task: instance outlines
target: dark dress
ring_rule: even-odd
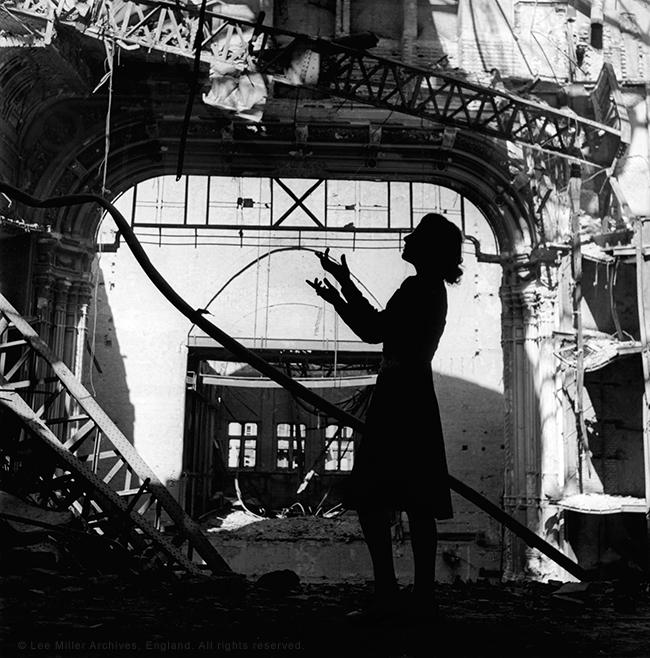
[[[391,298],[382,312],[374,309],[352,283],[343,285],[342,292],[348,304],[340,312],[341,317],[363,341],[373,343],[383,342],[383,359],[366,417],[366,428],[356,452],[354,464],[343,501],[345,506],[357,509],[367,506],[400,509],[415,507],[429,511],[438,519],[452,518],[452,510],[444,443],[438,405],[433,383],[431,362],[444,329],[447,310],[447,295],[443,280],[418,275],[407,278]]]

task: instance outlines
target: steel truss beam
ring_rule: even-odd
[[[381,58],[364,51],[341,51],[337,49],[323,63],[317,88],[327,90],[331,95],[367,103],[379,107],[417,116],[438,123],[464,129],[496,138],[524,144],[563,155],[593,161],[607,138],[616,142],[611,157],[622,155],[627,145],[622,141],[619,115],[612,116],[612,126],[596,122],[566,111],[556,109],[546,105],[441,73],[434,73]],[[612,106],[617,112],[620,106]]]
[[[5,472],[30,494],[49,507],[72,510],[91,530],[120,545],[134,558],[194,574],[204,573],[202,562],[215,574],[232,575],[230,568],[203,534],[200,528],[182,509],[159,479],[86,389],[66,366],[56,358],[31,326],[4,297],[0,294],[0,405],[15,414],[25,429],[14,444],[6,435],[0,445],[0,454]],[[19,456],[32,453],[28,448],[36,438],[39,455],[46,448],[46,458]],[[169,535],[166,524],[174,524]],[[202,561],[194,561],[194,554]],[[29,477],[22,472],[26,467]]]
[[[592,101],[598,122],[496,89],[479,85],[442,71],[433,71],[411,66],[326,40],[237,19],[206,11],[202,29],[200,58],[203,62],[227,64],[241,71],[263,71],[280,81],[288,82],[283,67],[298,53],[319,53],[320,69],[317,82],[307,86],[330,95],[430,120],[437,123],[471,131],[491,137],[516,142],[575,159],[607,165],[623,153],[629,142],[627,117],[610,70],[600,76]],[[88,36],[100,39],[110,39],[127,49],[143,48],[193,59],[195,38],[199,25],[199,7],[178,2],[96,0],[87,15],[72,22],[61,0],[11,0],[6,4],[19,14],[42,17],[51,26],[56,20],[69,23]],[[293,38],[291,46],[284,51],[273,44],[278,36]]]

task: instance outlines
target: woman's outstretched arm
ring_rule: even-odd
[[[334,286],[326,279],[322,282],[317,279],[307,282],[316,292],[319,296],[332,304],[341,318],[362,341],[369,343],[378,343],[383,342],[384,334],[385,311],[380,311],[374,308],[365,298],[352,282],[348,276],[346,280],[337,279],[341,285],[342,296]]]
[[[349,286],[342,286],[341,290],[346,301],[341,300],[341,304],[335,307],[341,318],[362,341],[369,343],[381,343],[384,339],[384,333],[385,311],[380,311],[373,307],[351,281]]]

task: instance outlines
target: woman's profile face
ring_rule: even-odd
[[[419,240],[418,238],[417,229],[408,234],[403,238],[404,244],[402,255],[403,260],[412,264],[418,259],[421,251],[421,236]]]
[[[401,258],[414,266],[419,272],[438,273],[443,277],[447,276],[451,277],[450,281],[459,280],[461,272],[458,266],[462,261],[462,255],[461,251],[463,238],[460,229],[443,216],[432,213],[424,216],[414,229],[402,239],[404,243]]]
[[[411,232],[403,238],[404,244],[401,258],[407,262],[411,262],[410,259],[410,250],[409,246],[412,235]]]

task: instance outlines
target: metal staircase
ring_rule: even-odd
[[[128,440],[64,363],[57,359],[31,326],[4,297],[0,294],[0,406],[12,414],[5,414],[8,424],[17,418],[23,428],[17,432],[5,427],[0,438],[1,476],[6,486],[23,497],[48,508],[58,510],[70,509],[88,529],[121,546],[141,568],[144,564],[165,567],[191,574],[234,575],[198,526],[183,510]]]

